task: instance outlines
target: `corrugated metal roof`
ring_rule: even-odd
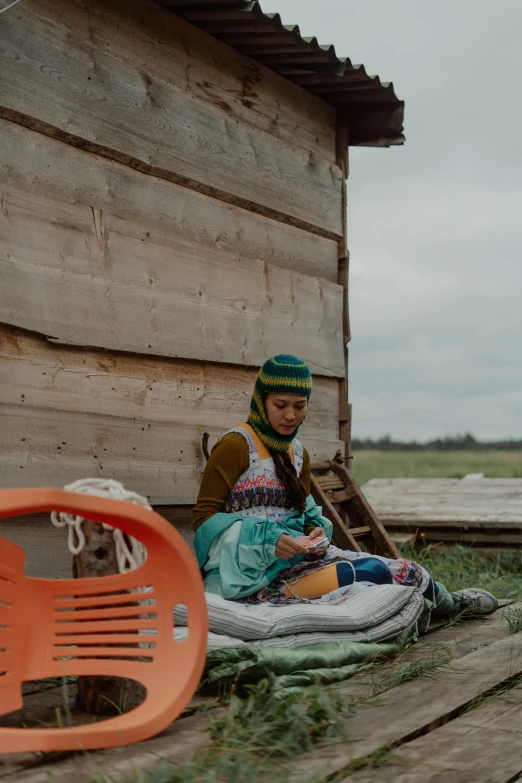
[[[338,57],[334,45],[320,45],[315,37],[302,37],[298,25],[284,25],[279,14],[264,13],[258,0],[155,0],[161,5],[220,40],[306,89],[337,108],[338,112],[349,119],[350,145],[385,146],[404,143],[403,129],[404,103],[397,98],[392,83],[381,82],[378,76],[369,76],[363,65],[353,65],[348,57]]]

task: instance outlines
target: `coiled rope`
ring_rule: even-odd
[[[146,498],[136,493],[127,490],[120,482],[110,479],[91,478],[78,480],[63,488],[67,491],[125,501],[153,510]],[[138,540],[129,536],[125,536],[121,530],[105,523],[101,523],[106,530],[112,530],[114,539],[119,573],[131,571],[142,565],[146,558],[146,549]],[[82,529],[82,524],[85,518],[64,512],[51,512],[51,522],[58,528],[68,528],[68,548],[73,555],[78,555],[83,549],[86,543],[85,535]]]

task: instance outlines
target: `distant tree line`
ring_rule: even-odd
[[[388,434],[378,439],[364,438],[352,438],[352,450],[403,451],[451,451],[455,450],[488,451],[492,450],[513,451],[522,450],[522,440],[478,441],[472,434],[468,433],[464,435],[447,436],[443,438],[439,438],[422,443],[415,441],[400,441],[392,439]]]

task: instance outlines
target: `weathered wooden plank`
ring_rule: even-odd
[[[417,529],[426,530],[430,528],[439,528],[443,526],[448,529],[453,528],[472,530],[500,529],[519,528],[522,523],[518,514],[508,515],[503,515],[502,518],[493,518],[484,520],[477,517],[481,509],[473,510],[473,517],[470,519],[461,515],[456,519],[449,519],[431,518],[428,516],[430,509],[426,509],[426,512],[420,512],[417,519],[413,518],[409,519],[406,524],[403,518],[398,518],[394,515],[389,516],[380,512],[378,515],[381,520],[387,527],[404,530],[405,528],[412,531]]]
[[[257,370],[184,360],[173,360],[162,357],[134,356],[130,354],[96,349],[89,350],[49,343],[42,337],[10,326],[0,325],[0,398],[4,403],[90,414],[115,415],[148,422],[174,423],[223,431],[247,419]],[[300,437],[326,440],[337,441],[337,405],[338,383],[336,379],[315,377],[309,412],[300,432]]]
[[[226,264],[228,260],[240,258],[245,266],[260,260],[303,274],[324,278],[333,283],[337,282],[337,243],[302,230],[222,202],[187,188],[141,173],[121,164],[84,151],[0,118],[0,179],[3,184],[39,196],[46,196],[60,202],[83,204],[103,214],[110,213],[120,218],[147,226],[141,238],[146,247],[149,238],[159,232],[173,249],[180,248],[186,257],[205,258],[208,263]]]
[[[2,210],[0,214],[0,235],[3,246],[2,270],[3,288],[0,315],[2,321],[39,332],[64,343],[96,346],[132,352],[259,366],[273,353],[293,353],[304,359],[316,374],[340,376],[344,375],[343,342],[340,328],[342,316],[342,287],[324,280],[297,274],[257,259],[247,264],[239,257],[228,257],[225,265],[209,263],[208,257],[185,252],[185,244],[177,245],[166,229],[148,232],[146,223],[132,222],[82,204],[58,202],[53,198],[2,187]]]
[[[317,475],[316,478],[317,484],[325,491],[341,489],[346,486],[345,485],[341,478],[335,475],[321,476]]]
[[[335,136],[336,156],[336,160],[342,172],[343,177],[342,196],[342,215],[341,219],[342,233],[338,247],[338,256],[341,261],[347,260],[348,256],[347,233],[347,198],[346,181],[349,171],[349,125],[346,118],[338,115],[336,119],[336,131]],[[342,274],[342,266],[339,273]]]
[[[49,513],[45,512],[40,514],[0,519],[0,536],[24,548],[26,555],[24,571],[26,575],[39,578],[73,578],[73,557],[68,548],[68,531],[51,525]],[[154,510],[173,524],[192,550],[194,534],[191,523],[192,506],[169,506],[155,506]]]
[[[510,635],[509,627],[503,616],[503,612],[499,610],[492,615],[479,619],[470,620],[447,627],[433,627],[416,642],[390,661],[356,675],[347,680],[336,685],[335,689],[341,692],[344,700],[355,702],[370,698],[388,687],[386,680],[391,681],[403,665],[414,661],[425,660],[432,650],[436,656],[435,647],[444,645],[450,660],[455,660],[496,642]],[[522,609],[522,603],[515,603],[512,608],[518,610]]]
[[[393,531],[390,535],[395,545],[414,545],[416,540],[416,533],[412,532],[404,533]]]
[[[29,728],[56,725],[56,707],[61,713],[65,712],[65,704],[70,710],[74,710],[74,699],[75,683],[66,683],[65,690],[62,685],[53,688],[37,690],[39,683],[28,682],[22,684],[23,702],[23,708],[9,713],[0,715],[0,727],[18,728],[25,727]]]
[[[402,526],[426,528],[431,527],[441,527],[470,529],[479,528],[505,528],[522,525],[522,479],[482,479],[471,481],[452,479],[373,479],[364,485],[364,493],[383,523],[391,527]]]
[[[62,486],[80,478],[95,477],[113,478],[122,482],[125,486],[146,496],[155,504],[194,504],[205,463],[201,447],[202,428],[189,424],[154,421],[40,408],[32,408],[21,405],[5,405],[2,410],[3,422],[0,457],[0,487],[49,486]],[[339,446],[339,441],[303,439],[313,458],[316,453],[331,451]],[[206,427],[211,436],[211,445],[222,433],[222,428]]]
[[[336,160],[343,173],[342,198],[342,215],[341,219],[343,234],[338,244],[338,257],[339,257],[337,282],[343,287],[343,332],[345,371],[345,377],[340,381],[339,406],[339,437],[345,444],[343,455],[346,460],[350,460],[351,452],[351,408],[348,404],[348,344],[350,340],[350,328],[348,302],[349,268],[349,257],[347,231],[347,193],[346,180],[348,176],[349,168],[348,148],[349,140],[349,127],[346,119],[338,116],[336,122]]]
[[[464,479],[430,478],[374,478],[365,483],[364,487],[373,492],[397,490],[404,496],[428,495],[439,496],[445,496],[449,493],[453,493],[463,497],[472,497],[478,494],[488,494],[495,489],[502,492],[518,492],[522,483],[522,478],[487,478],[471,481]]]
[[[314,783],[326,781],[329,776],[346,768],[355,760],[367,757],[381,748],[404,742],[414,734],[432,729],[450,719],[456,711],[462,709],[473,700],[508,679],[522,673],[522,632],[496,642],[454,661],[450,669],[441,673],[416,679],[379,695],[359,706],[355,717],[346,722],[351,742],[336,741],[324,748],[320,758],[307,756],[295,761],[289,780],[300,780],[305,772]],[[398,704],[408,704],[408,709],[398,710]]]
[[[27,486],[62,486],[80,478],[95,477],[113,478],[122,482],[128,488],[150,497],[155,502],[170,502],[189,503],[194,502],[203,464],[197,428],[187,425],[145,421],[109,416],[5,405],[2,411],[4,427],[0,457],[2,487]]]
[[[154,510],[172,524],[181,535],[192,551],[194,551],[193,542],[195,533],[192,527],[192,506],[166,505],[160,505],[154,506]]]
[[[3,21],[0,78],[2,115],[102,154],[225,200],[334,239],[342,236],[342,173],[335,163],[236,120],[222,109],[187,92],[185,82],[179,84],[144,70],[138,37],[129,46],[128,59],[117,56],[92,42],[89,38],[43,16],[42,10],[25,3]]]
[[[203,730],[208,723],[209,716],[205,713],[175,721],[161,734],[132,747],[131,752],[129,746],[88,753],[79,753],[67,758],[54,760],[48,757],[48,764],[42,765],[41,754],[9,754],[0,758],[0,777],[4,783],[49,783],[50,778],[54,783],[69,783],[73,780],[77,783],[89,783],[96,777],[108,776],[115,781],[124,781],[152,767],[165,766],[180,767],[189,760],[198,749],[208,746],[211,741],[209,733]],[[224,709],[213,710],[212,716],[220,716],[224,714]]]
[[[71,0],[65,3],[54,0],[33,0],[32,5],[48,18],[63,24],[120,58],[147,63],[147,72],[182,86],[185,91],[219,108],[238,121],[254,127],[293,145],[298,145],[330,160],[335,159],[335,108],[271,70],[195,27],[149,0],[92,0],[87,4],[79,0]]]
[[[67,531],[53,526],[48,512],[31,516],[7,518],[0,519],[0,535],[25,549],[26,555],[24,571],[27,576],[42,578],[72,578],[72,557],[67,544]]]
[[[486,533],[476,531],[468,532],[440,529],[429,529],[423,532],[422,541],[458,542],[474,544],[520,545],[522,544],[522,533],[507,532],[501,529],[495,530],[495,532]]]
[[[423,781],[443,781],[449,783],[507,783],[519,779],[522,774],[522,760],[519,744],[522,740],[522,685],[492,699],[461,717],[422,737],[402,745],[381,762],[378,769],[367,771],[346,778],[339,783],[380,783],[384,780],[392,780],[398,783],[419,783]]]

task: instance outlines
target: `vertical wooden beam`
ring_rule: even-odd
[[[76,701],[77,708],[94,715],[113,715],[129,711],[142,703],[146,695],[144,687],[140,682],[118,677],[104,676],[86,676],[78,677],[78,687]],[[81,524],[86,539],[84,547],[80,553],[74,556],[73,571],[76,578],[87,578],[107,576],[119,573],[114,538],[111,530],[105,529],[102,524],[86,520]]]
[[[349,142],[349,129],[347,120],[338,115],[336,125],[336,162],[343,172],[342,193],[342,238],[338,244],[338,282],[343,288],[343,334],[345,365],[345,376],[339,383],[339,438],[344,441],[346,465],[350,467],[351,451],[351,406],[348,402],[348,351],[347,344],[350,339],[350,330],[348,296],[349,254],[347,243],[347,199],[346,182],[349,172],[348,146]]]
[[[348,123],[346,119],[338,115],[336,123],[336,162],[343,173],[342,196],[342,214],[341,218],[343,238],[339,242],[338,257],[343,258],[347,257],[347,221],[346,180],[349,174],[349,160],[348,155],[349,133]]]

